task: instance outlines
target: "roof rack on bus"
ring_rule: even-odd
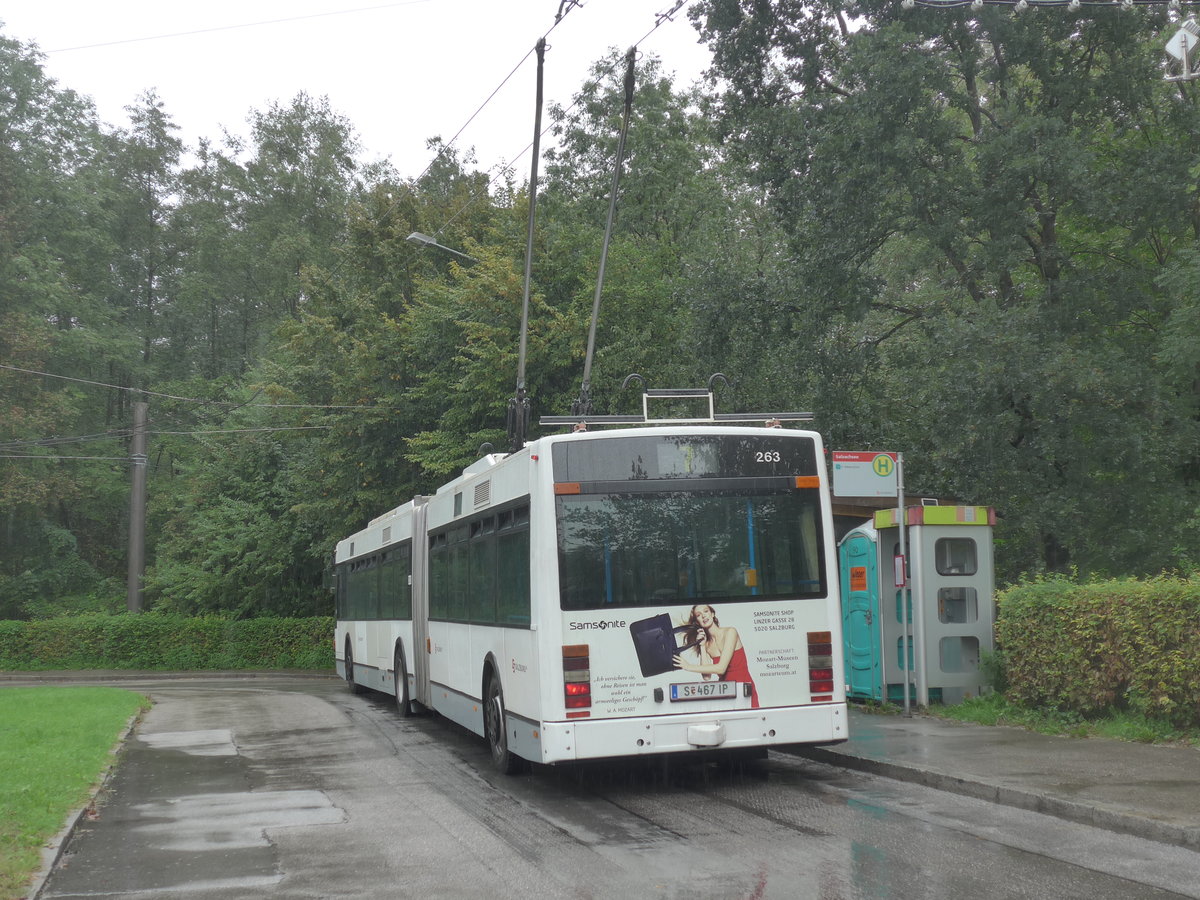
[[[719,373],[710,378],[708,388],[643,389],[641,415],[580,415],[540,416],[539,423],[544,426],[563,425],[587,426],[592,425],[705,424],[728,423],[757,423],[780,428],[785,421],[811,421],[814,417],[812,412],[783,412],[719,413],[715,411],[713,381],[719,378],[726,382],[725,377]],[[671,416],[651,416],[651,401],[690,401],[701,401],[695,415]],[[627,386],[635,378],[645,384],[641,375],[633,374],[626,378],[623,387]]]

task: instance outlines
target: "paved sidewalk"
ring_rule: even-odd
[[[850,709],[850,740],[837,746],[798,750],[800,755],[823,762],[933,787],[1200,851],[1200,748],[1149,745],[1099,738],[1068,738],[1042,735],[1017,728],[980,726],[920,715],[909,717],[871,713]]]

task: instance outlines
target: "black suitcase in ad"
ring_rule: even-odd
[[[669,672],[675,669],[674,657],[684,651],[698,646],[699,641],[680,646],[677,635],[687,631],[687,626],[672,626],[670,614],[663,613],[649,618],[632,622],[629,626],[643,677],[648,677]]]

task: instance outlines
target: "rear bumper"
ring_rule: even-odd
[[[841,702],[808,706],[732,711],[719,715],[710,713],[542,723],[541,732],[520,736],[537,746],[538,753],[529,757],[547,763],[613,757],[750,748],[803,743],[840,743],[848,738],[846,704]],[[519,738],[517,743],[530,750],[534,749]]]

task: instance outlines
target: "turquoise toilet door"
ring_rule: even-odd
[[[876,544],[870,537],[861,533],[850,533],[841,544],[839,550],[846,677],[849,696],[858,699],[883,700],[883,690],[880,643],[881,639]]]

